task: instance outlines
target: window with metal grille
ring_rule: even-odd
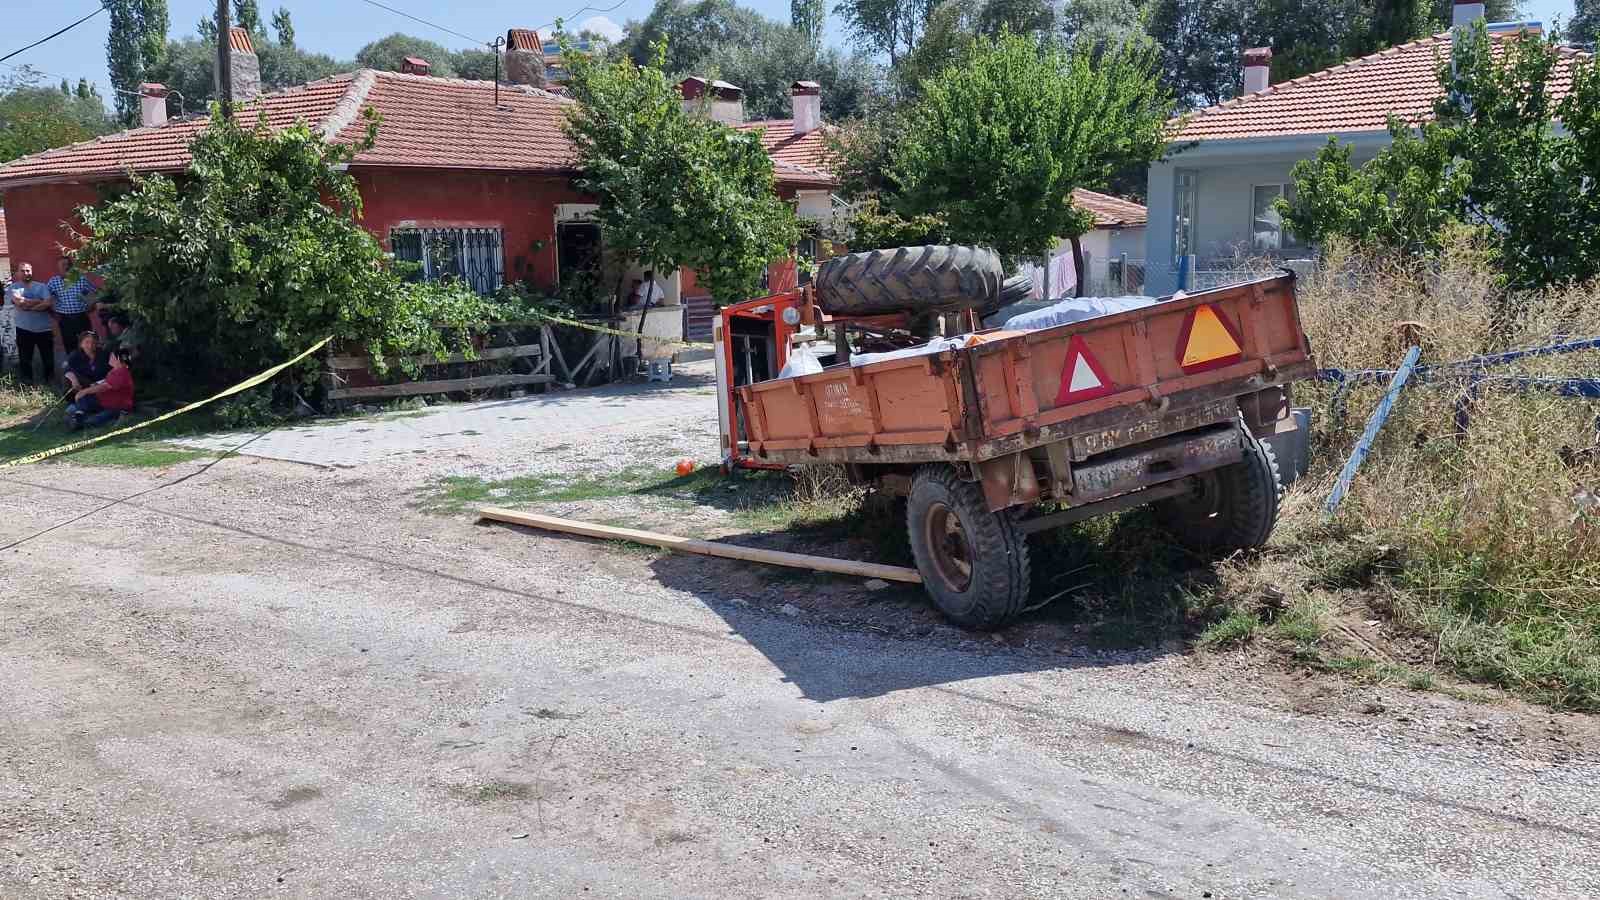
[[[396,259],[420,263],[422,277],[428,280],[460,278],[478,293],[488,294],[502,286],[504,261],[502,231],[497,228],[424,228],[420,229],[392,229],[390,235],[390,245]]]

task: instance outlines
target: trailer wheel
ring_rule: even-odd
[[[1265,545],[1277,521],[1282,490],[1276,458],[1270,446],[1257,438],[1241,423],[1240,430],[1245,442],[1244,458],[1240,462],[1196,476],[1194,493],[1153,504],[1153,509],[1168,532],[1183,544],[1198,552],[1223,556],[1241,550],[1257,549]]]
[[[924,466],[914,477],[907,507],[908,531],[913,554],[926,590],[940,611],[954,623],[965,628],[992,629],[1005,625],[1022,612],[1028,598],[1030,584],[1028,546],[1012,512],[991,513],[978,484],[962,481],[954,468],[947,465]]]
[[[979,247],[951,245],[932,245],[857,252],[829,259],[819,266],[815,278],[816,303],[827,313],[845,315],[870,315],[906,311],[927,312],[979,308],[994,303],[1000,293],[1003,273],[1000,257],[994,251]]]

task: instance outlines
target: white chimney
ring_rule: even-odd
[[[1243,63],[1243,93],[1248,95],[1265,91],[1270,85],[1270,65],[1272,57],[1271,47],[1245,49]]]
[[[157,83],[140,83],[139,88],[141,103],[141,126],[150,127],[162,125],[167,121],[167,103],[166,99],[168,92],[164,85]]]
[[[685,110],[691,112],[698,112],[706,96],[710,96],[709,108],[711,119],[728,125],[738,125],[744,122],[743,90],[737,86],[720,80],[712,81],[696,76],[689,76],[679,83],[679,88]]]
[[[796,81],[791,86],[793,129],[794,136],[801,136],[817,129],[821,125],[820,86],[816,81]]]
[[[1470,28],[1476,21],[1484,19],[1486,15],[1485,3],[1472,0],[1455,0],[1453,7],[1452,29]]]

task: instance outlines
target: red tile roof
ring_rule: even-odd
[[[820,179],[817,183],[835,187],[839,182],[832,169],[835,160],[827,144],[825,134],[831,127],[826,125],[800,136],[793,135],[793,119],[775,119],[746,122],[736,127],[743,131],[762,130],[762,145],[781,169],[786,166]],[[789,181],[780,170],[780,180]]]
[[[1148,214],[1146,207],[1138,203],[1110,195],[1082,189],[1078,189],[1073,191],[1073,204],[1090,212],[1094,216],[1096,228],[1114,228],[1143,226],[1147,224]]]
[[[1427,120],[1442,92],[1436,73],[1449,59],[1451,35],[1443,32],[1273,86],[1264,91],[1239,97],[1173,121],[1173,140],[1179,142],[1375,131],[1385,131],[1390,114],[1412,123]],[[1552,76],[1551,85],[1554,96],[1562,97],[1571,86],[1571,66],[1561,66]],[[1518,32],[1505,31],[1492,33],[1497,40],[1514,37]],[[1562,51],[1569,61],[1581,55],[1575,50]]]
[[[5,257],[9,256],[9,248],[6,228],[4,211],[0,209],[0,257]]]
[[[495,106],[495,83],[366,70],[357,71],[262,96],[239,112],[243,118],[265,111],[270,127],[282,128],[301,120],[324,134],[345,142],[357,140],[366,129],[362,112],[369,108],[382,116],[376,144],[356,157],[354,165],[513,171],[565,174],[574,172],[575,149],[561,130],[561,111],[572,100],[526,86],[500,85],[499,106]],[[14,160],[0,168],[0,188],[37,181],[92,181],[123,177],[128,173],[179,172],[190,164],[189,142],[207,125],[203,116],[123,132]],[[772,151],[779,183],[827,187],[837,183],[835,175],[803,164],[814,154],[786,144]],[[820,135],[811,140],[820,147]]]

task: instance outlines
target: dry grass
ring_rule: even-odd
[[[1596,445],[1596,403],[1544,394],[1489,390],[1474,407],[1468,433],[1456,436],[1453,416],[1460,385],[1408,386],[1334,522],[1323,524],[1317,507],[1383,391],[1383,385],[1353,389],[1341,417],[1330,384],[1297,387],[1297,402],[1314,406],[1314,471],[1296,495],[1302,499],[1286,517],[1277,552],[1234,574],[1234,589],[1249,591],[1271,565],[1290,567],[1272,575],[1291,592],[1290,604],[1307,603],[1337,613],[1376,615],[1411,638],[1414,655],[1565,708],[1600,709],[1600,512],[1593,499],[1600,490],[1600,453],[1581,454]],[[1463,246],[1430,273],[1334,252],[1322,274],[1301,286],[1302,317],[1321,366],[1350,369],[1395,367],[1406,345],[1396,323],[1419,322],[1426,363],[1445,363],[1485,353],[1544,345],[1560,339],[1600,336],[1600,285],[1516,297],[1501,295],[1478,254]],[[1489,373],[1600,378],[1600,352],[1586,352],[1524,361]]]

